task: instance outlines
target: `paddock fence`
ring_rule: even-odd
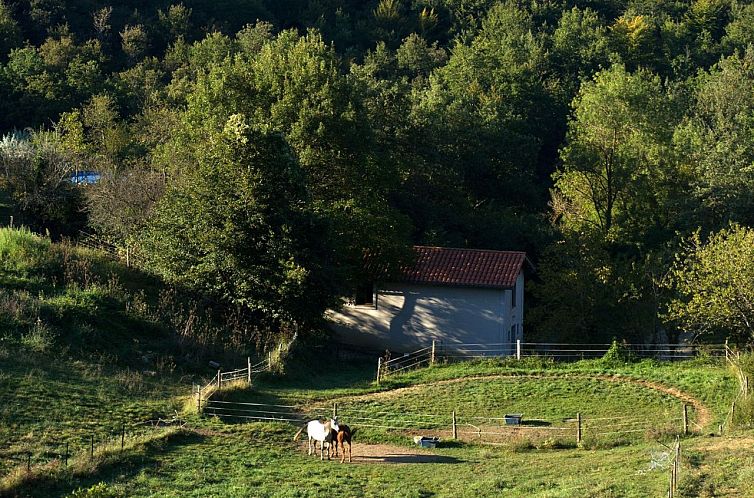
[[[153,436],[161,431],[173,428],[184,428],[187,422],[177,417],[169,419],[160,418],[136,422],[132,421],[115,424],[109,427],[96,430],[74,429],[67,428],[71,433],[66,435],[52,429],[33,438],[0,450],[0,476],[10,475],[14,473],[30,473],[35,469],[50,465],[69,466],[69,462],[75,459],[82,460],[93,459],[106,453],[123,452],[134,442],[147,436]]]
[[[287,344],[280,343],[276,349],[268,351],[266,357],[256,363],[252,363],[251,357],[247,357],[247,362],[246,367],[223,372],[220,367],[213,377],[204,384],[193,384],[192,395],[196,401],[197,413],[201,414],[211,400],[213,394],[224,387],[241,383],[251,386],[254,378],[261,373],[273,371],[276,365],[284,359],[297,339],[297,332]]]
[[[377,359],[377,368],[376,379],[378,383],[389,376],[432,365],[439,362],[444,363],[482,359],[507,358],[518,360],[529,358],[550,359],[554,361],[573,361],[602,358],[610,349],[613,344],[526,343],[519,340],[511,343],[447,343],[439,341],[432,341],[431,345],[412,352],[402,353],[387,353]],[[680,361],[693,359],[702,356],[721,357],[729,357],[731,350],[727,345],[653,344],[621,344],[624,351],[631,356],[638,359],[655,359],[665,361]]]
[[[726,359],[728,364],[735,372],[739,385],[739,389],[731,404],[730,408],[726,417],[718,429],[721,434],[729,427],[735,424],[735,420],[738,408],[742,402],[746,402],[751,397],[750,378],[746,371],[741,364],[741,351],[729,349],[726,343]]]
[[[671,451],[672,456],[671,456],[669,468],[670,468],[669,484],[667,496],[669,498],[675,498],[678,488],[678,484],[680,476],[680,471],[682,462],[681,459],[681,442],[679,437],[676,437],[674,445]]]
[[[210,399],[206,401],[202,416],[219,418],[227,423],[278,422],[300,425],[310,420],[334,417],[354,428],[402,437],[425,436],[436,436],[443,439],[494,445],[526,445],[537,448],[571,447],[581,445],[620,443],[661,438],[693,432],[693,422],[688,405],[680,404],[675,413],[668,413],[660,419],[638,415],[626,416],[592,415],[584,413],[538,416],[527,414],[507,414],[485,415],[455,411],[436,413],[384,411],[347,403],[294,405],[236,402]]]
[[[210,400],[212,395],[224,386],[244,382],[251,386],[253,378],[255,375],[272,370],[273,362],[272,356],[270,353],[267,358],[257,363],[252,364],[251,357],[247,358],[247,367],[224,372],[219,368],[216,374],[206,384],[202,385],[198,384],[194,385],[194,394],[197,404],[197,412],[201,413],[203,408]]]

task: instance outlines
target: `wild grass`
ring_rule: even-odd
[[[75,476],[57,481],[58,486],[34,487],[28,496],[46,496],[99,486],[114,496],[153,497],[163,496],[290,497],[347,496],[352,497],[383,496],[419,497],[426,496],[451,497],[505,496],[518,497],[643,497],[664,495],[667,476],[663,469],[651,469],[652,453],[661,450],[661,446],[645,444],[600,451],[586,451],[575,449],[547,449],[515,451],[501,448],[459,445],[455,447],[435,450],[436,463],[370,464],[341,464],[308,457],[299,445],[292,442],[288,425],[259,423],[234,427],[232,432],[219,425],[213,428],[213,435],[191,437],[186,440],[177,440],[142,455],[145,464],[106,469],[95,475],[84,478]],[[410,458],[395,456],[394,462],[411,462]],[[353,454],[358,457],[361,443],[356,441]]]
[[[99,442],[138,422],[171,416],[180,406],[179,396],[184,394],[190,386],[181,384],[178,377],[163,376],[159,378],[145,375],[138,371],[103,365],[93,366],[89,363],[50,359],[48,356],[25,353],[3,358],[0,379],[0,453],[0,474],[23,461],[31,454],[33,463],[42,464],[59,454],[63,445],[67,442],[72,452],[84,451],[92,437]]]
[[[117,468],[121,469],[130,465],[143,463],[145,455],[159,453],[159,450],[179,439],[185,439],[190,435],[178,428],[168,428],[154,429],[148,433],[126,438],[122,447],[120,440],[114,438],[105,443],[99,442],[92,452],[81,452],[71,455],[67,461],[62,458],[55,459],[48,463],[27,468],[22,463],[0,479],[0,496],[13,495],[24,489],[24,495],[41,496],[59,487],[60,484],[70,480],[85,482],[97,475]],[[107,491],[107,485],[99,486],[100,491]],[[78,490],[78,496],[87,496],[82,490]]]

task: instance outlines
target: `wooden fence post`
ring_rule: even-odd
[[[334,419],[337,418],[337,404],[335,401],[333,404],[333,414],[332,418]]]
[[[382,366],[382,357],[378,357],[377,368],[376,379],[376,383],[379,384],[380,383]]]
[[[684,435],[688,435],[689,422],[688,419],[688,405],[684,403],[683,406],[683,431]]]
[[[196,386],[198,387],[197,406],[197,411],[198,415],[201,415],[202,411],[202,390],[201,386]]]
[[[452,412],[452,437],[455,441],[457,438],[457,432],[456,413],[454,409]]]
[[[125,431],[125,426],[123,423],[122,427],[121,436],[121,453],[124,449]]]
[[[91,435],[90,442],[90,459],[93,459],[94,447],[94,435]]]
[[[30,472],[31,470],[31,452],[29,452],[27,456],[27,472]],[[11,224],[12,222],[12,216],[11,218]]]
[[[736,402],[737,401],[733,400],[731,408],[731,422],[733,422],[735,416],[736,406]]]
[[[221,369],[218,369],[217,376],[217,388],[219,389],[221,386]]]
[[[272,364],[273,366],[272,357],[272,351],[269,351],[268,354],[268,370],[272,371]]]
[[[579,411],[577,414],[577,423],[576,440],[577,444],[580,444],[582,440],[582,419],[581,414]]]
[[[435,365],[436,353],[436,342],[433,338],[431,348],[430,365],[431,366]]]
[[[522,340],[518,339],[516,341],[516,359],[519,360],[521,359],[521,341]]]
[[[247,357],[247,380],[250,387],[252,383],[252,381],[251,362],[250,357]]]

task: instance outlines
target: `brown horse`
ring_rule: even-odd
[[[357,429],[350,430],[349,426],[343,424],[339,426],[339,429],[337,433],[336,450],[336,457],[337,455],[337,449],[340,445],[341,457],[341,463],[344,463],[345,457],[345,448],[344,443],[348,443],[348,460],[350,464],[352,460],[352,444],[351,440]]]

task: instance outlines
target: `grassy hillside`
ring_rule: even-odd
[[[72,453],[90,447],[92,437],[98,442],[121,430],[147,420],[170,417],[183,406],[181,397],[190,392],[192,382],[211,376],[215,371],[206,364],[207,357],[233,362],[233,355],[228,356],[188,328],[180,311],[181,302],[175,293],[150,276],[125,266],[98,252],[62,243],[53,243],[24,229],[0,228],[0,474],[20,462],[44,463],[62,453],[66,443]]]
[[[661,462],[672,433],[678,431],[682,403],[696,403],[694,435],[684,439],[683,496],[751,496],[752,433],[729,433],[723,438],[709,436],[726,417],[737,388],[735,377],[715,359],[673,363],[646,362],[621,364],[596,360],[562,364],[538,360],[490,360],[437,366],[389,378],[379,386],[372,382],[374,364],[341,362],[322,352],[298,348],[283,374],[257,378],[253,389],[238,388],[218,393],[218,399],[297,406],[301,412],[327,414],[335,402],[343,421],[358,429],[354,448],[355,464],[321,463],[291,440],[296,427],[286,423],[242,423],[189,413],[193,403],[185,404],[193,381],[213,372],[190,353],[204,344],[195,336],[183,341],[160,313],[175,309],[159,305],[167,299],[159,282],[93,252],[49,241],[22,230],[0,229],[0,495],[23,496],[382,496],[643,497],[664,495],[669,474]],[[540,429],[567,426],[563,436],[538,438],[520,437],[487,445],[464,433],[459,442],[449,442],[449,413],[455,409],[462,434],[481,423],[472,417],[494,417],[520,411]],[[122,452],[118,441],[106,447],[100,442],[145,420],[169,417],[187,407],[181,415],[189,424],[183,429],[170,428],[127,439]],[[621,424],[615,418],[640,419],[655,428],[615,438],[595,437],[601,426],[589,422],[613,418],[602,425]],[[414,448],[410,438],[415,433],[438,434],[448,443],[433,451]],[[577,411],[585,417],[585,445],[575,446],[573,417]],[[66,442],[72,455],[68,467],[55,459]],[[88,455],[92,436],[98,445],[93,458]],[[32,473],[19,467],[31,455]],[[709,415],[704,421],[699,418],[702,407]]]
[[[612,445],[587,447],[517,444],[487,445],[470,442],[449,444],[432,451],[412,448],[408,431],[379,430],[367,427],[367,417],[379,418],[383,413],[404,414],[408,421],[418,414],[442,414],[451,409],[488,415],[515,409],[532,415],[548,415],[553,423],[576,409],[594,417],[605,414],[644,417],[655,424],[678,411],[679,399],[637,384],[589,379],[605,368],[598,360],[565,366],[549,365],[549,376],[540,368],[513,368],[505,362],[488,361],[435,367],[395,378],[390,386],[371,385],[371,365],[341,363],[309,367],[290,365],[288,376],[260,378],[252,391],[238,389],[222,393],[225,398],[287,403],[328,408],[337,400],[343,421],[359,428],[353,452],[357,462],[348,466],[307,457],[301,445],[291,440],[296,427],[282,423],[239,423],[213,418],[191,419],[192,432],[174,435],[157,443],[147,445],[96,472],[54,480],[19,490],[26,496],[63,496],[79,488],[97,487],[113,496],[290,496],[470,496],[611,497],[663,496],[667,485],[667,469],[655,464],[667,450],[667,435],[642,433],[638,437]],[[693,497],[693,490],[736,489],[736,493],[709,496],[746,496],[745,466],[734,463],[734,457],[751,453],[744,446],[734,451],[722,438],[705,436],[709,431],[685,439],[684,489]],[[640,379],[640,372],[654,372],[653,376],[699,387],[695,392],[718,420],[724,416],[725,402],[715,403],[719,396],[728,399],[735,393],[735,382],[725,367],[708,364],[677,363],[612,366],[610,376],[622,379]],[[728,453],[709,452],[711,444]],[[498,376],[483,380],[473,379],[480,376]],[[521,379],[506,377],[515,371]],[[440,435],[447,440],[446,427]]]

